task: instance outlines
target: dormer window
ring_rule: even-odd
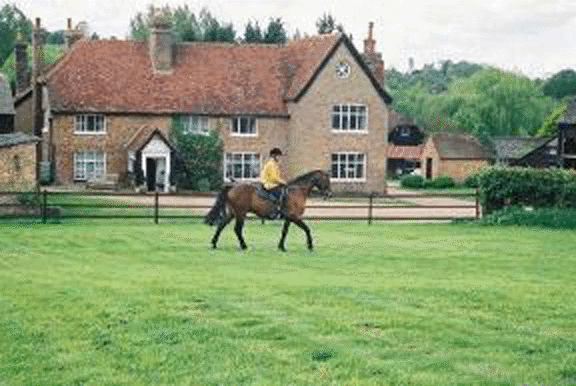
[[[101,114],[82,114],[80,115],[76,115],[75,130],[75,134],[106,134],[106,123],[105,116]]]

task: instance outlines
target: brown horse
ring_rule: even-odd
[[[242,233],[246,215],[251,212],[262,218],[266,218],[275,210],[275,205],[268,200],[261,198],[257,193],[258,185],[252,184],[226,185],[218,196],[214,205],[206,217],[205,222],[210,225],[217,225],[217,229],[211,242],[214,248],[216,248],[219,236],[223,229],[236,217],[236,223],[234,229],[242,249],[247,249]],[[330,182],[327,172],[316,170],[296,178],[286,184],[287,196],[283,203],[286,215],[281,238],[278,246],[280,250],[285,251],[284,243],[291,221],[306,233],[308,250],[313,250],[313,245],[309,227],[302,221],[306,200],[314,187],[318,188],[325,197],[331,197]]]

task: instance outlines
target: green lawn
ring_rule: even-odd
[[[379,224],[311,222],[317,251],[308,253],[301,230],[292,227],[287,242],[287,254],[275,250],[281,228],[279,222],[263,224],[249,221],[245,233],[250,249],[240,253],[231,228],[224,231],[218,251],[207,248],[212,229],[199,224],[100,224],[0,225],[0,385],[473,385],[563,385],[576,383],[576,232],[533,228],[448,225]]]

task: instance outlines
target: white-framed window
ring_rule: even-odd
[[[100,114],[82,114],[80,115],[76,115],[75,130],[75,134],[106,134],[106,120],[104,115]]]
[[[251,152],[247,152],[243,153],[225,153],[224,160],[224,178],[228,181],[232,178],[236,180],[255,180],[259,178],[261,159],[260,154]]]
[[[185,116],[181,116],[181,126],[184,133],[191,134],[197,134],[208,135],[211,131],[209,118],[207,116],[191,115],[187,115]]]
[[[333,153],[331,163],[331,179],[338,181],[365,181],[366,177],[365,173],[366,171],[366,159],[365,154],[354,152],[342,152],[338,153]]]
[[[78,181],[85,181],[93,179],[100,179],[105,177],[106,171],[106,153],[101,151],[93,151],[79,151],[74,153],[74,179]]]
[[[366,105],[356,104],[342,104],[338,105],[332,105],[331,120],[332,130],[338,132],[367,132],[367,126],[368,114]]]
[[[242,116],[232,118],[231,125],[231,131],[233,135],[244,135],[253,136],[257,135],[256,118],[254,117]]]

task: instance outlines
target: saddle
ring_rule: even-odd
[[[265,189],[262,183],[258,183],[256,188],[256,192],[257,196],[261,198],[272,202],[277,205],[282,205],[282,204],[287,196],[288,191],[287,186],[281,186],[273,188],[269,190]]]

